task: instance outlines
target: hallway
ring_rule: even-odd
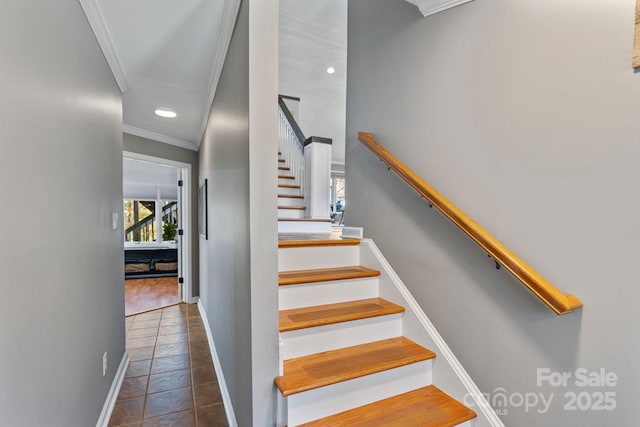
[[[126,318],[126,349],[131,360],[108,426],[153,426],[208,427],[227,426],[226,417],[204,327],[196,304],[181,304]]]

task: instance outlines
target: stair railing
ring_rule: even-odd
[[[152,215],[148,216],[129,227],[125,231],[128,241],[132,240],[134,231],[140,230],[141,236],[140,234],[141,241],[150,241],[152,236],[155,236],[155,210]],[[163,222],[168,222],[177,223],[177,202],[170,202],[162,208],[162,218]]]
[[[509,271],[558,315],[566,314],[583,306],[582,301],[573,295],[563,293],[554,286],[461,210],[389,152],[373,138],[373,133],[359,132],[357,139],[391,170],[395,172],[398,176],[444,215],[488,253],[495,261],[497,267],[503,266]]]
[[[302,190],[304,187],[304,145],[305,137],[293,116],[281,97],[278,97],[279,112],[279,138],[278,145],[282,158],[286,161],[285,165],[291,169],[287,175],[294,175],[293,185],[299,185]]]

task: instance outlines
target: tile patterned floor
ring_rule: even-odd
[[[214,368],[207,341],[204,327],[195,304],[181,304],[128,317],[126,321],[126,348],[131,360],[108,426],[137,427],[215,427],[228,425]]]

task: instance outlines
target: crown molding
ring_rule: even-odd
[[[222,71],[235,25],[240,6],[240,0],[226,0],[222,16],[222,23],[216,48],[217,55],[216,55],[209,80],[207,101],[203,109],[204,112],[200,129],[197,135],[198,136],[195,145],[198,150],[204,135],[215,93]]]
[[[123,132],[129,134],[160,142],[195,151],[198,151],[198,146],[191,142],[147,130],[124,124],[123,124],[122,128]]]
[[[405,0],[417,6],[424,17],[446,10],[471,1],[472,0]]]
[[[87,18],[100,47],[119,87],[123,94],[128,90],[128,86],[123,68],[117,54],[112,40],[99,7],[97,0],[78,0]]]

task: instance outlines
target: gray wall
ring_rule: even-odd
[[[122,248],[122,226],[112,231],[112,212],[122,212],[122,164],[121,95],[77,0],[45,1],[3,1],[0,16],[0,56],[2,63],[0,70],[0,133],[2,148],[0,159],[3,236],[4,243],[0,248],[0,270],[3,276],[0,298],[0,426],[90,426],[96,424],[124,351],[124,302]],[[102,377],[102,354],[108,351],[109,363],[106,377]]]
[[[192,233],[191,241],[192,265],[192,292],[193,296],[199,296],[199,247],[197,213],[197,204],[199,175],[198,168],[198,153],[194,151],[154,141],[141,137],[124,133],[123,136],[123,145],[124,151],[140,154],[186,163],[192,165],[191,172],[191,187],[192,213],[191,217]]]
[[[372,236],[483,392],[493,393],[500,386],[510,393],[555,393],[548,413],[509,406],[503,419],[509,427],[633,425],[637,420],[635,403],[640,392],[637,302],[640,298],[636,259],[640,251],[639,192],[640,77],[630,67],[635,1],[595,2],[536,0],[476,1],[424,19],[412,5],[400,0],[350,0],[346,166],[349,201],[347,225],[364,226],[366,236]],[[586,304],[583,310],[559,318],[507,273],[495,270],[484,252],[390,173],[355,141],[359,130],[374,132],[379,141],[563,291],[577,295]],[[578,368],[613,371],[619,377],[616,387],[578,388],[572,375],[566,387],[537,386],[537,368],[571,372]],[[598,392],[615,391],[617,407],[614,411],[563,411],[567,392]]]
[[[200,182],[208,179],[208,210],[209,240],[200,239],[200,298],[207,315],[238,423],[242,426],[273,425],[275,396],[273,381],[278,372],[277,340],[277,274],[276,175],[277,141],[276,124],[277,56],[266,47],[270,44],[274,50],[277,45],[277,2],[251,2],[244,0],[241,7],[200,150]],[[260,133],[266,122],[268,131]]]

